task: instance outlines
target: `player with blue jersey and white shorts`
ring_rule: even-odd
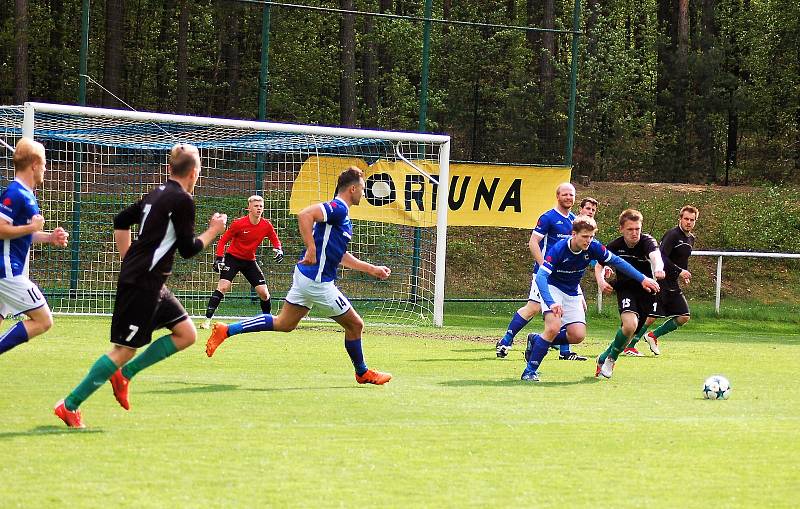
[[[67,246],[68,234],[61,226],[50,232],[42,231],[44,221],[33,190],[43,183],[46,166],[45,150],[43,144],[24,138],[17,143],[13,158],[15,178],[0,195],[0,297],[0,323],[7,316],[25,314],[31,319],[19,322],[0,335],[0,355],[50,329],[52,325],[52,315],[46,300],[38,286],[29,279],[29,264],[31,243],[49,243],[59,247]]]
[[[569,183],[561,183],[556,190],[557,205],[541,215],[531,235],[528,245],[534,259],[533,274],[527,303],[516,312],[512,318],[503,337],[496,344],[496,357],[505,358],[512,347],[516,334],[529,323],[531,319],[541,311],[541,299],[536,280],[536,275],[544,259],[544,255],[559,241],[570,237],[572,230],[572,222],[576,216],[570,211],[575,201],[575,188]],[[580,356],[569,350],[569,346],[565,336],[560,358],[566,360],[586,360],[586,357]]]
[[[294,330],[300,321],[315,306],[345,328],[345,348],[355,368],[355,377],[358,383],[381,385],[392,379],[390,374],[368,369],[362,353],[361,340],[363,321],[344,294],[335,285],[339,265],[366,273],[385,281],[392,271],[386,266],[376,266],[358,259],[346,250],[354,232],[349,215],[349,208],[360,203],[365,185],[362,171],[355,167],[349,167],[340,174],[337,184],[337,195],[333,200],[307,207],[298,213],[298,226],[306,248],[294,270],[292,286],[278,315],[262,314],[250,319],[228,325],[216,322],[206,346],[206,353],[210,358],[223,341],[236,334],[264,331],[288,332]]]
[[[579,344],[586,336],[585,312],[579,288],[580,281],[592,259],[611,265],[637,281],[647,290],[657,292],[659,287],[655,280],[646,277],[625,261],[609,251],[594,237],[597,227],[594,219],[586,216],[577,216],[573,222],[571,238],[558,242],[547,254],[541,267],[536,276],[536,281],[541,295],[544,318],[544,331],[540,334],[529,334],[525,357],[527,363],[521,377],[524,381],[539,381],[538,369],[550,346],[562,326],[566,325],[570,338]]]

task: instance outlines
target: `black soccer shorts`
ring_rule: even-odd
[[[638,317],[641,323],[647,316],[652,314],[655,310],[656,295],[650,293],[643,288],[627,285],[615,289],[617,297],[619,313],[628,312],[635,313]]]
[[[111,343],[132,348],[139,348],[148,344],[152,341],[152,332],[160,328],[170,328],[184,319],[188,318],[188,314],[182,305],[165,285],[156,290],[144,288],[132,284],[119,283],[116,294],[111,327]]]
[[[220,274],[220,279],[224,279],[231,282],[240,271],[252,287],[255,287],[266,284],[264,275],[260,267],[256,261],[252,260],[244,260],[236,257],[226,252],[224,259],[224,268]]]
[[[657,295],[655,311],[650,313],[650,316],[661,317],[690,316],[688,303],[681,289],[666,288],[662,285],[661,290]]]

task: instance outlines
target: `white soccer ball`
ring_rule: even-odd
[[[728,399],[732,389],[730,382],[726,377],[719,375],[713,375],[705,380],[703,390],[703,395],[705,399],[717,400],[718,399]]]

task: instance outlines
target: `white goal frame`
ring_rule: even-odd
[[[439,327],[443,326],[447,232],[450,141],[450,136],[418,133],[354,129],[350,128],[324,127],[266,122],[131,111],[31,102],[25,102],[24,107],[24,117],[22,129],[22,136],[33,139],[36,134],[36,116],[38,112],[45,113],[126,119],[140,121],[158,121],[202,126],[235,127],[263,131],[269,131],[316,136],[329,136],[387,140],[395,142],[428,143],[439,146],[439,168],[437,202],[435,267],[433,301],[433,325]],[[412,164],[413,171],[421,171]]]

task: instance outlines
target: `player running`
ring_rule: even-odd
[[[695,239],[693,232],[699,215],[698,209],[690,205],[686,205],[680,209],[678,225],[666,232],[661,240],[660,249],[665,268],[666,277],[663,282],[663,287],[651,312],[644,327],[639,330],[631,342],[628,348],[635,348],[635,344],[643,335],[650,348],[651,352],[656,356],[660,355],[659,338],[668,333],[686,324],[690,319],[690,312],[688,303],[679,283],[681,279],[685,285],[690,284],[691,274],[688,270],[688,262],[692,252]],[[655,321],[656,317],[670,317],[662,325],[645,335],[648,327]]]
[[[390,268],[383,266],[376,266],[358,259],[347,251],[353,230],[349,214],[350,207],[359,204],[363,195],[365,184],[362,171],[355,167],[349,167],[340,174],[337,184],[337,195],[332,201],[309,206],[298,213],[299,230],[306,247],[294,270],[292,286],[278,315],[262,314],[250,319],[228,325],[215,323],[206,345],[206,353],[210,358],[223,341],[236,334],[266,331],[288,332],[295,329],[302,318],[306,316],[312,307],[317,305],[345,329],[345,347],[355,369],[355,379],[360,384],[386,384],[391,378],[390,374],[368,369],[363,357],[361,341],[364,323],[349,301],[335,285],[339,265],[366,273],[385,281],[390,275]]]
[[[586,336],[585,312],[579,292],[579,283],[591,260],[609,264],[633,278],[646,289],[656,292],[659,288],[658,283],[652,279],[646,277],[625,261],[606,249],[594,236],[597,229],[594,219],[584,216],[579,216],[573,221],[571,238],[560,241],[548,251],[543,263],[536,275],[536,283],[541,295],[544,318],[544,331],[540,334],[529,334],[525,354],[526,366],[521,376],[522,381],[539,381],[538,369],[552,342],[562,325],[566,325],[570,339],[579,344]]]
[[[30,247],[32,243],[49,243],[59,247],[66,247],[69,234],[59,226],[51,232],[42,231],[45,221],[41,213],[33,190],[43,183],[46,169],[46,158],[44,145],[24,137],[17,144],[13,157],[15,178],[0,195],[0,251],[2,258],[0,265],[0,324],[8,314],[17,315],[26,314],[31,320],[19,321],[0,336],[0,355],[50,329],[53,323],[51,311],[40,289],[29,278],[29,265]]]
[[[164,284],[171,273],[176,249],[186,259],[199,253],[224,231],[227,216],[215,213],[209,221],[209,228],[195,238],[195,204],[191,193],[202,169],[198,149],[192,145],[178,144],[172,148],[169,161],[169,179],[114,217],[114,239],[123,261],[119,275],[111,324],[111,341],[114,345],[109,353],[97,359],[79,385],[55,406],[54,413],[70,427],[84,428],[79,406],[109,379],[117,402],[126,410],[130,408],[128,394],[130,380],[142,370],[192,345],[196,339],[196,328],[180,302]],[[134,358],[138,349],[150,343],[153,330],[165,327],[171,331],[150,344],[144,352]],[[132,244],[130,226],[139,224],[139,235]]]
[[[624,273],[620,273],[613,286],[617,296],[621,325],[609,347],[598,357],[595,376],[611,378],[615,364],[620,354],[638,329],[644,327],[644,323],[656,300],[656,296],[646,290],[634,279]],[[642,213],[633,209],[627,209],[619,215],[620,231],[623,235],[610,242],[606,247],[646,276],[661,280],[665,278],[664,267],[658,244],[652,236],[642,233]]]
[[[557,205],[540,216],[536,226],[532,232],[528,245],[535,260],[531,285],[527,303],[516,312],[512,318],[505,334],[496,344],[496,357],[505,358],[512,347],[516,334],[529,323],[531,319],[541,311],[541,299],[536,280],[536,274],[543,262],[545,253],[560,240],[569,238],[572,230],[572,222],[576,216],[570,211],[575,201],[575,188],[569,183],[562,183],[557,187],[556,192]],[[587,358],[570,351],[566,336],[562,342],[560,360],[587,360]]]
[[[284,257],[281,243],[271,222],[263,218],[264,202],[262,196],[255,195],[248,197],[248,214],[233,221],[217,243],[214,267],[220,276],[217,288],[208,301],[205,321],[199,326],[203,329],[210,328],[212,317],[225,295],[231,288],[232,282],[237,273],[241,272],[259,296],[262,311],[268,315],[271,311],[271,300],[263,272],[256,260],[256,250],[265,237],[269,239],[275,253],[274,259],[275,263],[281,263]],[[226,252],[226,244],[230,243]]]

